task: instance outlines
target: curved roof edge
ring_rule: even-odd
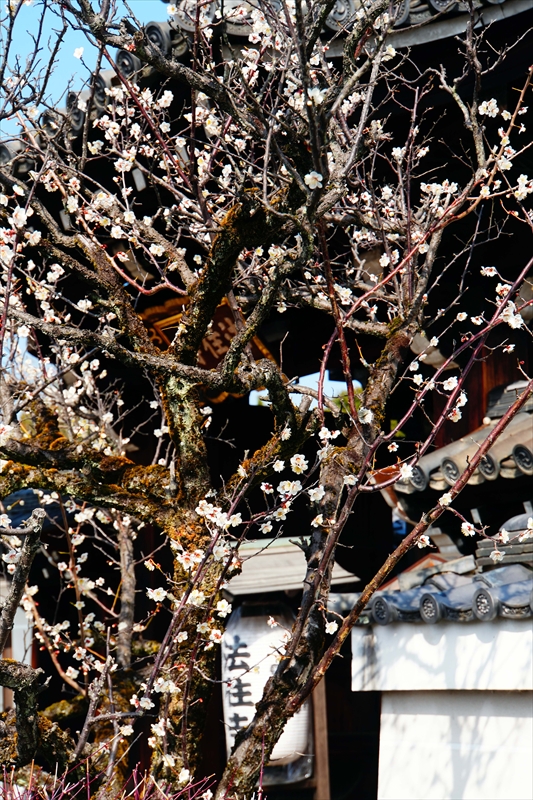
[[[395,48],[399,49],[427,43],[454,36],[462,33],[466,30],[469,17],[468,13],[452,17],[440,17],[433,22],[424,22],[412,27],[398,30],[390,34],[388,40]],[[533,0],[509,0],[496,5],[484,6],[476,10],[478,20],[475,27],[487,26],[490,24],[510,18],[533,8]],[[337,57],[342,55],[344,41],[340,39],[331,42],[328,51],[328,57]]]
[[[464,14],[453,18],[442,19],[415,29],[400,30],[391,34],[390,38],[391,42],[395,47],[399,48],[422,44],[456,35],[465,32],[470,15]],[[533,0],[510,0],[497,5],[484,6],[476,12],[479,18],[475,27],[486,26],[492,23],[506,19],[533,8]]]

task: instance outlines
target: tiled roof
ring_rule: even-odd
[[[443,491],[449,486],[453,486],[481,444],[493,429],[498,419],[494,418],[476,430],[456,441],[423,456],[414,467],[412,477],[395,482],[394,488],[398,493],[408,494],[423,491],[427,488]],[[509,479],[522,475],[533,476],[533,414],[525,412],[517,414],[482,460],[468,482],[475,485],[501,477]]]
[[[396,32],[391,40],[397,47],[410,46],[456,35],[465,30],[470,11],[469,3],[450,0],[402,0],[394,4]],[[216,1],[204,4],[204,14],[215,21],[225,13],[227,21],[227,33],[232,37],[249,39],[251,17],[250,13],[253,7],[259,5],[253,0],[243,3],[239,0]],[[329,51],[330,56],[340,55],[344,33],[349,32],[358,13],[367,4],[358,0],[338,0],[325,21],[323,33],[327,36],[337,35]],[[526,11],[533,6],[532,0],[474,0],[473,7],[481,24],[488,25]],[[174,20],[177,27],[188,33],[193,32],[196,10],[195,0],[182,0],[177,4],[177,13]],[[283,5],[278,0],[269,3],[273,13],[279,12]],[[236,7],[244,8],[245,12],[238,15],[234,13]]]
[[[449,572],[436,573],[427,578],[419,585],[407,590],[383,590],[376,593],[358,623],[386,625],[396,622],[404,622],[434,624],[443,621],[465,622],[491,621],[498,617],[520,619],[533,616],[533,570],[523,564],[512,564],[508,566],[497,567],[485,572],[465,575]],[[346,613],[353,605],[359,594],[332,594],[328,603],[329,609],[338,613]]]
[[[225,590],[233,596],[247,595],[285,591],[302,590],[306,572],[306,560],[301,548],[285,538],[245,542],[239,549],[239,557],[242,562],[242,572],[230,580]],[[358,582],[358,578],[345,570],[338,564],[334,564],[332,575],[332,586]]]

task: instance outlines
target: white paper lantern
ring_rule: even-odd
[[[281,605],[244,603],[231,617],[223,638],[222,657],[223,702],[228,756],[233,746],[237,732],[249,724],[255,713],[255,705],[261,698],[265,684],[276,668],[294,619],[289,607]],[[309,755],[311,722],[310,706],[307,702],[287,723],[281,736],[272,753],[270,762],[277,766],[291,763],[303,755]],[[273,627],[269,626],[268,620],[271,615],[279,625]]]

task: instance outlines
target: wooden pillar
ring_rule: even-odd
[[[315,800],[330,800],[329,757],[327,720],[326,694],[325,679],[322,679],[312,694],[313,702],[314,744],[315,755],[314,768],[315,790]]]
[[[2,686],[2,701],[0,704],[0,711],[6,711],[14,707],[14,695],[12,690]],[[13,657],[11,634],[10,631],[4,651],[0,656],[5,659],[12,659]]]

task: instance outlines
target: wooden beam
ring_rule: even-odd
[[[313,693],[314,748],[315,752],[314,775],[316,781],[315,796],[315,800],[330,800],[329,756],[327,718],[326,693],[325,678],[317,686]]]

